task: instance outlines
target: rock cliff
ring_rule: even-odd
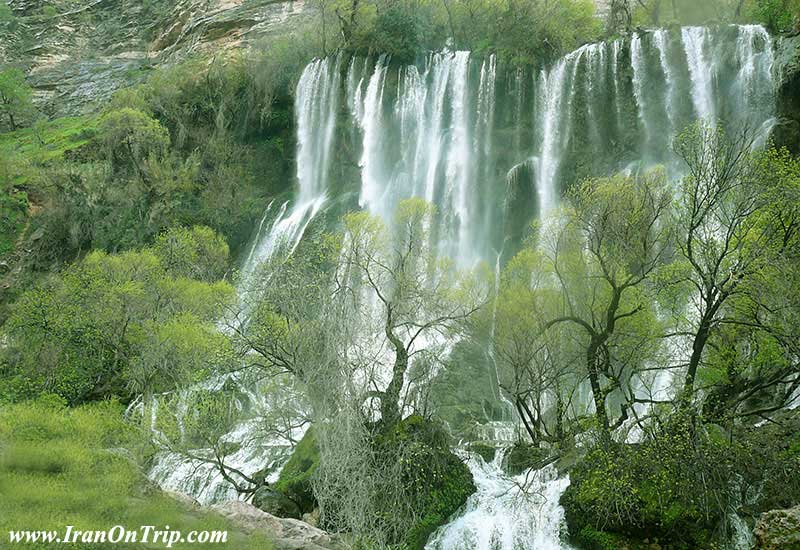
[[[202,52],[211,55],[277,35],[288,34],[310,16],[310,10],[302,0],[91,0],[83,4],[72,0],[9,0],[10,13],[0,25],[6,30],[0,44],[0,64],[9,63],[25,68],[39,107],[51,116],[80,114],[105,100],[119,87],[141,80],[151,68],[180,60],[193,53]]]

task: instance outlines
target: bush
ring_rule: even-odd
[[[673,548],[716,548],[724,542],[727,514],[732,510],[755,517],[767,509],[789,507],[800,502],[800,441],[796,419],[779,427],[737,429],[732,440],[714,425],[700,426],[695,430],[690,424],[674,419],[652,438],[635,445],[604,443],[596,445],[571,473],[571,484],[562,498],[570,531],[577,540],[589,548],[607,548],[615,536],[634,540],[653,539],[668,540]]]
[[[390,55],[394,61],[402,63],[413,63],[417,55],[425,50],[426,42],[429,38],[430,30],[427,26],[425,9],[415,8],[399,3],[389,5],[378,14],[373,31],[366,41],[370,48],[378,52]]]
[[[800,22],[800,0],[754,0],[751,4],[749,11],[750,17],[764,24],[770,31],[775,33],[788,32],[795,30]]]

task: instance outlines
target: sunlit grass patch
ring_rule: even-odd
[[[7,542],[8,530],[64,530],[68,524],[79,530],[105,530],[119,524],[131,530],[147,525],[185,532],[196,531],[228,530],[228,544],[175,545],[174,548],[194,548],[269,549],[273,546],[265,536],[245,535],[220,516],[186,508],[148,483],[139,470],[134,455],[127,449],[136,448],[138,433],[122,420],[122,407],[117,403],[109,402],[68,409],[56,400],[16,404],[0,408],[0,542],[0,547]],[[105,544],[58,545],[64,548],[164,548],[159,544]],[[25,548],[47,548],[48,545],[29,545]]]

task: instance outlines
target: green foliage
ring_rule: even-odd
[[[413,63],[417,55],[426,49],[426,41],[430,39],[430,11],[427,6],[412,6],[403,2],[399,2],[388,5],[377,14],[374,26],[367,34],[359,39],[367,47],[363,49],[384,53],[391,56],[393,60],[402,63]]]
[[[0,71],[0,116],[12,131],[17,129],[31,117],[33,112],[32,91],[26,82],[24,73],[15,67]]]
[[[311,512],[316,504],[311,481],[316,471],[320,460],[318,448],[314,433],[314,428],[310,427],[306,432],[300,442],[295,446],[292,456],[282,469],[275,489],[286,495],[299,506],[302,512]]]
[[[748,15],[752,18],[762,23],[773,33],[788,32],[798,29],[800,24],[800,0],[750,0],[748,8]]]
[[[157,238],[153,247],[154,253],[158,256],[166,270],[177,276],[209,282],[221,279],[228,267],[229,247],[222,237],[209,228],[201,226],[196,226],[189,228],[174,228],[163,233]]]
[[[375,53],[387,53],[398,62],[408,62],[428,50],[442,48],[448,44],[458,49],[470,50],[480,55],[494,51],[511,63],[542,65],[583,44],[598,39],[603,31],[600,18],[595,17],[594,4],[591,0],[556,0],[544,3],[531,0],[508,2],[501,0],[435,0],[387,2],[383,0],[356,2],[336,0],[320,0],[321,21],[326,13],[336,13],[336,20],[325,19],[326,35],[343,35],[344,47],[362,54]]]
[[[25,293],[16,304],[8,325],[12,343],[9,359],[10,376],[3,381],[13,398],[27,397],[21,389],[55,393],[74,403],[111,395],[129,396],[133,393],[164,391],[183,381],[194,379],[225,352],[226,340],[213,326],[222,309],[233,297],[233,289],[224,282],[207,283],[187,278],[178,273],[172,273],[151,249],[114,255],[95,252],[45,283]],[[176,245],[174,254],[183,256],[192,252],[194,243],[185,243],[186,254]]]
[[[143,112],[128,108],[108,112],[102,117],[95,140],[104,158],[111,162],[113,168],[116,172],[136,170],[142,178],[147,177],[143,172],[142,164],[152,156],[157,160],[163,158],[169,146],[169,134],[158,122]]]
[[[797,434],[792,431],[798,419],[794,419],[781,426],[737,429],[731,438],[712,424],[696,430],[687,422],[674,418],[650,438],[636,445],[599,442],[571,473],[571,485],[562,498],[571,532],[590,548],[606,548],[618,536],[635,540],[657,537],[677,548],[712,548],[720,545],[719,529],[731,509],[754,515],[771,508],[791,506],[800,501],[800,485],[796,479],[799,466],[797,452]]]
[[[63,400],[49,396],[41,400],[0,407],[0,528],[6,533],[10,530],[63,530],[67,524],[79,530],[105,530],[119,524],[133,529],[143,525],[169,526],[186,532],[194,530],[228,530],[228,544],[190,545],[194,548],[269,549],[272,545],[263,535],[255,533],[246,535],[219,516],[186,509],[170,498],[156,490],[146,481],[134,461],[136,455],[125,448],[134,449],[139,445],[139,434],[122,421],[123,407],[114,402],[105,402],[69,409],[64,407]],[[132,548],[142,545],[97,545],[92,548]],[[44,549],[46,545],[25,547]],[[79,544],[68,548],[86,548]]]

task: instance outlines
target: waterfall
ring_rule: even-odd
[[[646,93],[644,84],[646,67],[643,53],[642,38],[638,33],[632,37],[630,46],[631,54],[631,65],[633,72],[633,88],[636,102],[638,109],[639,119],[644,129],[644,142],[648,143],[652,134],[652,130],[650,127],[650,119],[647,112]]]
[[[703,27],[690,27],[681,29],[681,34],[691,76],[692,92],[692,97],[697,117],[711,123],[716,122],[716,112],[713,89],[713,67],[711,62],[708,58],[707,47],[709,30]]]
[[[278,253],[290,253],[329,200],[352,197],[349,207],[359,207],[388,220],[400,200],[420,196],[437,207],[431,246],[468,268],[483,260],[499,268],[530,233],[530,222],[555,210],[568,186],[584,178],[663,165],[672,180],[681,176],[669,141],[697,118],[734,128],[743,124],[767,130],[774,115],[773,40],[760,26],[716,26],[638,32],[631,37],[583,47],[538,70],[505,67],[495,57],[448,50],[427,54],[416,63],[403,66],[387,58],[336,57],[310,62],[296,86],[297,180],[293,198],[272,202],[259,222],[256,237],[243,265],[242,293],[257,282],[258,265]],[[503,473],[499,456],[489,464],[470,456],[468,463],[478,487],[461,514],[434,534],[427,548],[565,549],[560,541],[563,513],[557,501],[570,482],[551,467],[514,478]],[[209,469],[200,477],[190,475],[195,465],[164,454],[150,476],[167,488],[188,492],[208,502],[231,497],[231,489]],[[258,465],[279,465],[286,453],[268,442],[244,446],[233,465],[251,473]],[[272,405],[253,398],[253,406],[242,409],[243,420],[230,435],[231,441],[250,441],[257,427],[250,420]],[[655,395],[665,395],[670,389],[670,376],[643,381]],[[484,427],[505,439],[515,436],[515,425],[504,422]],[[579,387],[574,409],[589,410],[590,393]],[[332,178],[338,165],[354,167],[353,177]],[[246,388],[256,396],[259,388]]]
[[[259,224],[253,244],[243,263],[239,292],[246,315],[250,305],[249,293],[258,291],[258,266],[279,252],[291,254],[299,243],[308,226],[324,205],[338,105],[341,57],[314,61],[305,68],[296,88],[297,142],[297,197],[294,203],[283,202],[271,224],[266,223],[275,201],[269,204]],[[238,450],[226,458],[226,464],[250,475],[260,470],[270,471],[269,482],[275,482],[282,466],[291,455],[292,443],[302,437],[304,429],[293,427],[282,435],[266,435],[261,433],[259,418],[276,407],[274,400],[266,398],[270,394],[258,386],[243,382],[235,374],[211,378],[182,392],[178,399],[180,415],[191,413],[186,407],[197,391],[219,391],[227,384],[232,384],[240,395],[234,403],[242,419],[223,439],[229,443],[239,445]],[[239,498],[233,487],[227,483],[214,465],[196,460],[190,460],[180,454],[164,451],[156,455],[148,476],[165,489],[191,494],[204,505]]]
[[[542,71],[541,79],[543,115],[540,124],[542,143],[539,155],[539,169],[536,184],[539,200],[538,205],[540,216],[546,215],[554,206],[556,192],[555,185],[561,150],[562,139],[560,134],[561,120],[566,110],[563,106],[565,78],[568,60],[564,59],[558,62],[554,69],[548,72]]]
[[[269,229],[264,231],[264,218],[261,223],[251,251],[242,267],[243,281],[240,290],[247,291],[254,282],[253,277],[258,266],[271,257],[282,247],[288,247],[289,253],[295,249],[310,223],[323,207],[326,199],[328,176],[333,148],[340,91],[341,57],[315,60],[304,69],[296,88],[297,148],[297,196],[291,207],[288,201],[284,202]]]
[[[467,463],[473,475],[477,490],[468,500],[463,513],[456,519],[433,534],[425,550],[511,550],[525,548],[540,550],[560,550],[568,548],[561,541],[564,512],[558,501],[569,484],[569,477],[559,477],[555,467],[549,466],[537,471],[530,471],[514,477],[507,476],[502,468],[503,452],[497,452],[493,461],[486,464],[480,456],[470,456]]]
[[[666,82],[665,105],[664,105],[669,121],[669,136],[674,135],[677,130],[676,126],[675,89],[675,79],[674,70],[669,61],[669,53],[668,49],[669,43],[669,32],[663,28],[653,33],[655,46],[658,50],[660,63]]]

